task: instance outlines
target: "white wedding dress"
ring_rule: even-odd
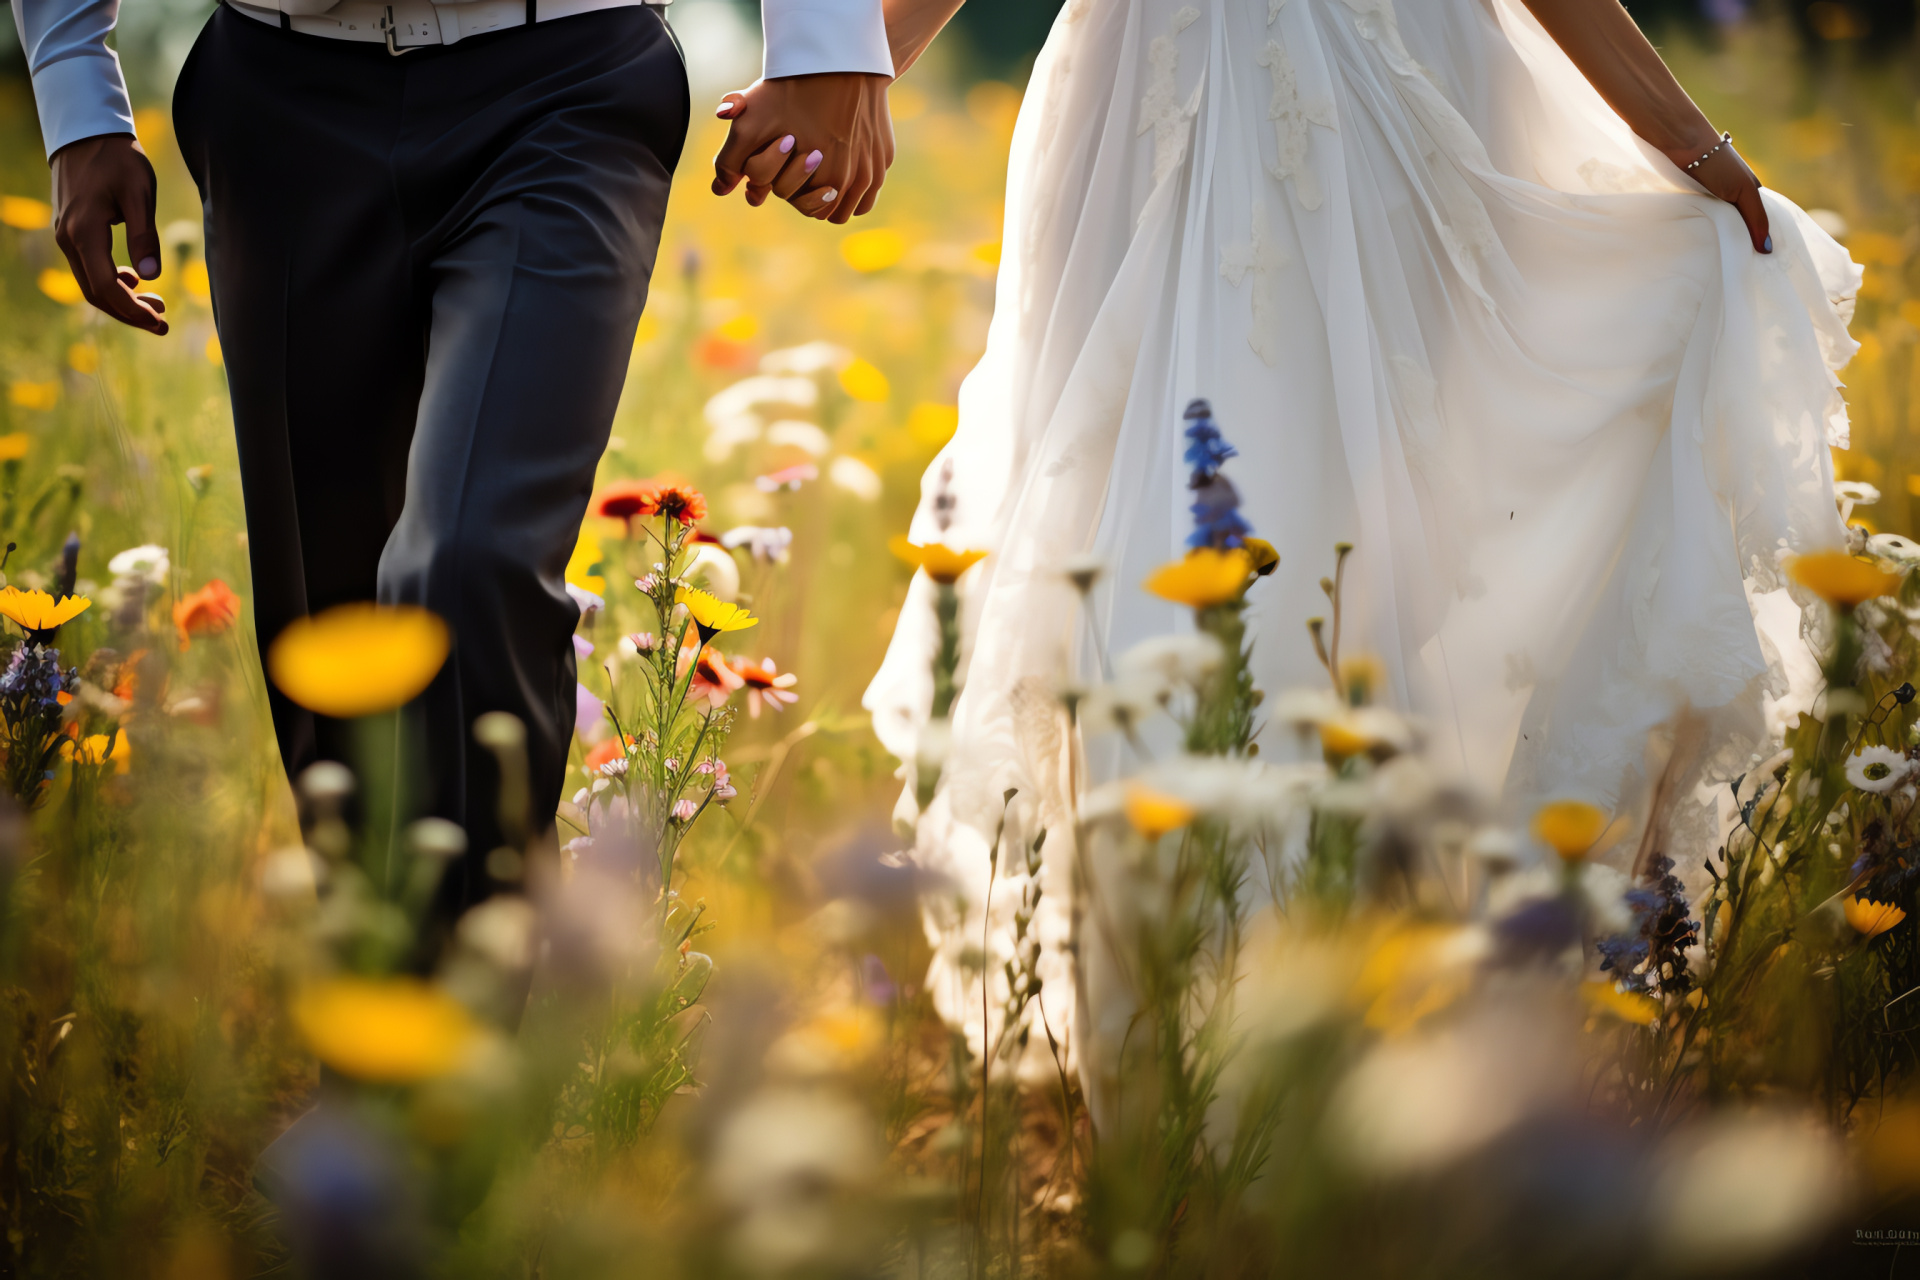
[[[1705,713],[1712,749],[1698,776],[1733,777],[1764,744],[1802,621],[1777,579],[1778,556],[1840,542],[1828,447],[1846,444],[1837,372],[1856,349],[1846,330],[1860,270],[1796,205],[1767,191],[1774,253],[1756,255],[1740,218],[1631,133],[1516,0],[1068,0],[1036,65],[1013,139],[997,305],[984,358],[961,390],[959,430],[929,471],[912,537],[992,551],[964,585],[965,665],[944,786],[919,824],[918,860],[951,884],[928,898],[936,1000],[978,1036],[980,989],[959,958],[986,941],[996,989],[1018,891],[996,888],[991,923],[980,916],[1004,789],[1017,786],[1009,842],[1050,827],[1041,922],[1046,1016],[1059,1036],[1075,1012],[1064,942],[1069,882],[1063,726],[1052,691],[1084,670],[1083,631],[1061,562],[1091,550],[1112,566],[1095,619],[1112,649],[1192,626],[1184,611],[1137,589],[1151,569],[1181,554],[1188,529],[1181,411],[1202,395],[1240,456],[1226,465],[1255,530],[1281,551],[1280,569],[1250,594],[1256,679],[1266,691],[1325,682],[1305,634],[1338,539],[1353,542],[1347,652],[1369,651],[1387,671],[1386,701],[1423,719],[1436,763],[1507,799],[1515,818],[1539,797],[1576,796],[1623,811],[1642,799],[1649,739],[1685,705]],[[888,749],[910,760],[931,698],[932,587],[919,576],[866,704]]]

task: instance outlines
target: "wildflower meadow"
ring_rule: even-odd
[[[494,713],[471,728],[498,763],[501,845],[483,852],[500,893],[441,931],[428,908],[466,833],[416,811],[403,718],[454,642],[432,613],[370,604],[324,611],[255,647],[243,506],[196,201],[156,89],[136,119],[160,178],[168,336],[135,334],[88,310],[49,230],[47,174],[24,74],[0,82],[0,955],[0,1274],[41,1277],[861,1277],[1913,1275],[1920,1233],[1920,55],[1872,46],[1824,0],[1811,26],[1763,7],[1664,30],[1663,52],[1768,183],[1803,203],[1866,266],[1846,379],[1854,446],[1835,455],[1850,547],[1785,566],[1812,615],[1821,694],[1718,799],[1725,839],[1700,865],[1681,865],[1618,816],[1569,799],[1516,815],[1428,768],[1421,730],[1341,632],[1344,545],[1323,547],[1326,610],[1270,643],[1315,652],[1326,679],[1305,689],[1257,688],[1242,614],[1279,554],[1241,515],[1233,443],[1254,430],[1195,399],[1179,423],[1194,514],[1189,555],[1134,583],[1063,547],[1057,576],[1091,616],[1112,593],[1147,591],[1192,611],[1192,629],[1062,672],[1043,721],[1067,745],[1061,819],[1002,823],[984,885],[1008,927],[959,951],[962,1013],[929,991],[930,922],[958,890],[915,870],[912,822],[942,782],[941,728],[966,686],[961,618],[981,548],[904,537],[993,311],[1006,157],[1022,91],[940,48],[892,90],[900,154],[873,215],[842,228],[711,196],[705,166],[724,134],[699,103],[611,443],[566,578],[579,612],[575,745],[558,813],[530,811],[522,724]],[[933,725],[910,760],[886,753],[859,705],[918,574],[934,600]],[[267,689],[356,726],[354,759],[284,776],[267,713]],[[1131,1011],[1110,1041],[1089,1042],[1050,1000],[1042,931],[1062,927],[1070,989]],[[125,53],[136,85],[163,85],[167,50],[198,10]],[[1127,768],[1096,781],[1087,752],[1112,746]],[[1046,847],[1071,849],[1072,877],[1041,875]]]

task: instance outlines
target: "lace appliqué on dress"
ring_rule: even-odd
[[[1319,180],[1307,163],[1310,124],[1333,128],[1334,118],[1330,105],[1323,102],[1307,103],[1302,100],[1294,67],[1283,46],[1270,39],[1256,61],[1269,70],[1273,85],[1268,114],[1275,127],[1276,157],[1267,169],[1276,180],[1292,180],[1294,193],[1302,207],[1310,211],[1320,207],[1323,198]]]
[[[1247,243],[1222,246],[1220,253],[1220,275],[1237,289],[1251,276],[1253,284],[1250,304],[1251,320],[1247,338],[1249,346],[1269,368],[1276,362],[1278,337],[1276,317],[1269,276],[1289,265],[1290,258],[1273,240],[1269,231],[1264,201],[1256,195],[1252,204],[1249,237]]]
[[[1176,37],[1199,18],[1199,10],[1189,5],[1178,10],[1172,18],[1169,32],[1152,40],[1148,52],[1149,79],[1141,104],[1141,122],[1136,136],[1153,135],[1152,184],[1156,186],[1183,160],[1190,132],[1189,123],[1198,110],[1197,89],[1195,98],[1184,104],[1179,100],[1177,86],[1178,52]]]

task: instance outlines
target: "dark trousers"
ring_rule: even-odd
[[[202,31],[175,90],[175,129],[203,202],[215,314],[230,385],[248,524],[257,636],[265,647],[288,622],[336,604],[370,599],[423,605],[448,620],[455,640],[451,659],[408,717],[424,768],[424,810],[464,824],[471,844],[442,891],[442,919],[492,892],[484,859],[499,842],[493,760],[469,733],[481,713],[507,710],[526,723],[535,828],[550,820],[561,793],[575,711],[574,606],[562,582],[627,369],[690,108],[684,66],[659,11],[641,6],[600,11],[391,56],[383,46],[293,34],[221,7]],[[303,710],[271,693],[280,752],[291,775],[318,759],[353,759],[351,728]]]

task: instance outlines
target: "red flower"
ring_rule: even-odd
[[[173,610],[173,619],[179,633],[181,650],[187,649],[192,636],[216,634],[228,630],[237,619],[241,606],[240,598],[221,580],[216,579],[177,602]]]
[[[682,646],[676,670],[683,676],[698,650],[698,657],[687,694],[689,701],[705,698],[711,709],[717,710],[726,703],[732,692],[741,688],[744,682],[718,651],[710,646],[700,646],[690,627],[687,639],[693,642]]]
[[[649,481],[627,479],[615,481],[605,488],[595,506],[596,512],[600,517],[623,520],[628,524],[630,533],[632,520],[637,517],[651,516],[657,512],[656,487]]]
[[[679,520],[684,526],[691,526],[708,515],[704,497],[699,491],[688,485],[677,483],[666,483],[658,486],[654,491],[655,511],[663,517]]]

